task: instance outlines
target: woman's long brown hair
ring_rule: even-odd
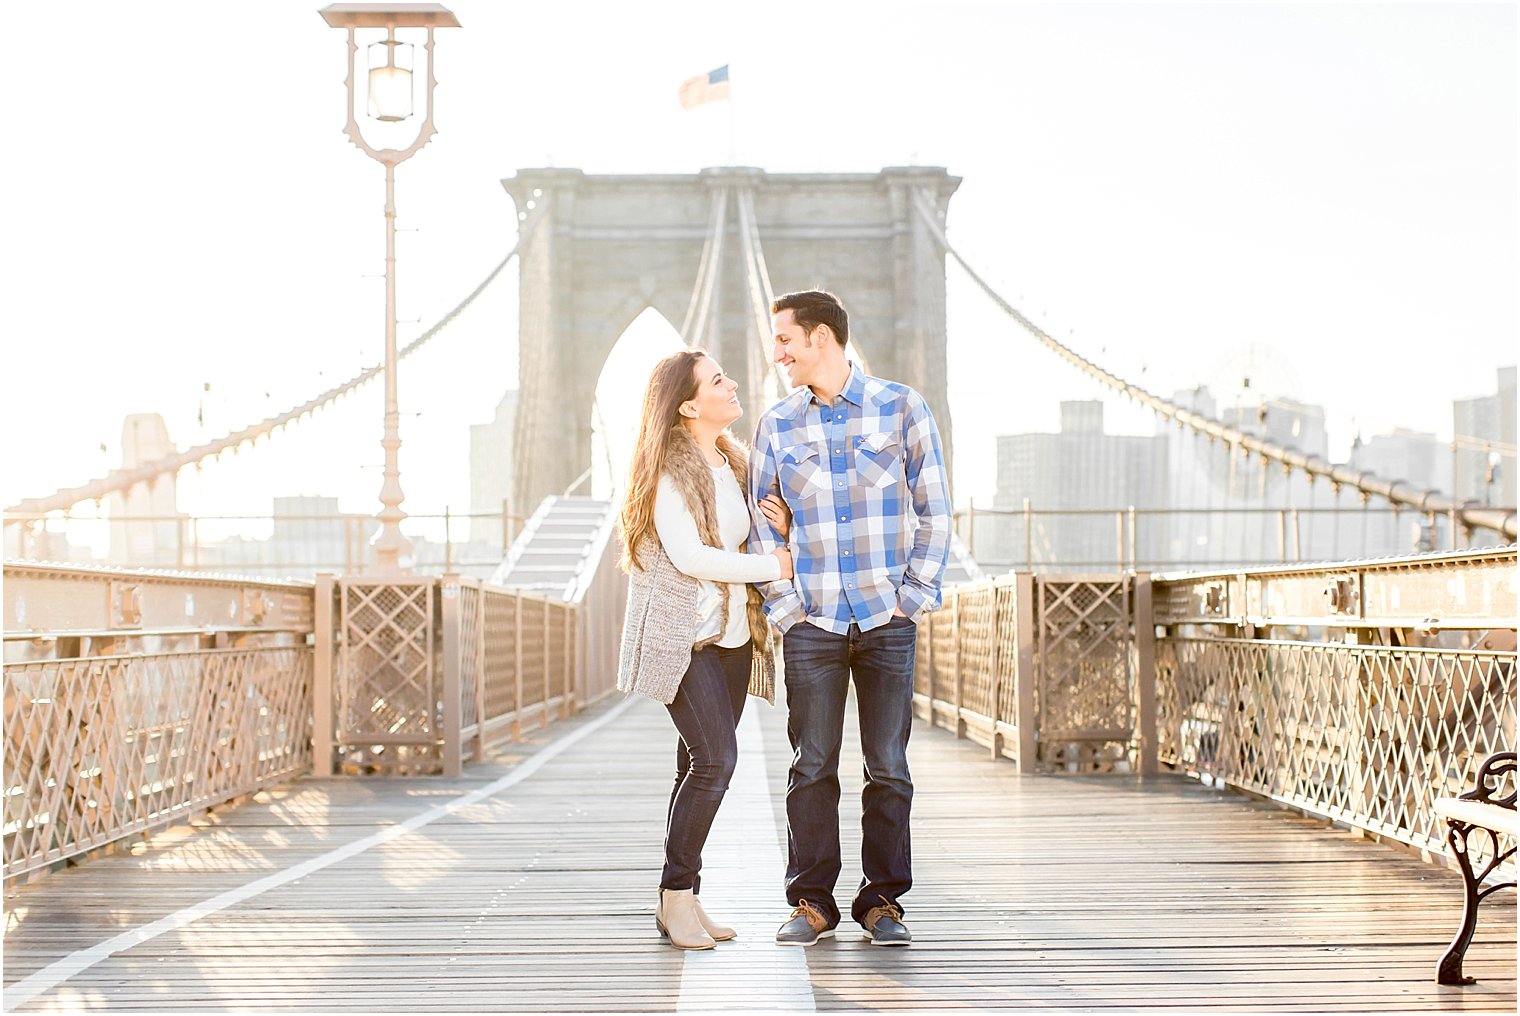
[[[694,366],[707,352],[693,349],[671,354],[656,365],[650,377],[643,402],[639,428],[631,458],[625,496],[619,517],[623,548],[620,566],[629,574],[637,568],[636,557],[638,545],[653,530],[653,515],[659,480],[665,464],[667,444],[671,428],[680,425],[679,407],[696,396],[698,389]]]

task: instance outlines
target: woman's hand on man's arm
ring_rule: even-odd
[[[791,511],[785,503],[778,495],[772,493],[767,495],[757,504],[761,513],[783,541],[788,539],[792,518]]]

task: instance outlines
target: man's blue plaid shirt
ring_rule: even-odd
[[[895,608],[916,621],[926,611],[938,607],[952,523],[948,484],[936,425],[925,400],[909,386],[868,376],[852,363],[847,385],[831,406],[825,406],[804,386],[768,410],[758,425],[750,466],[750,485],[755,504],[768,493],[779,493],[791,509],[795,578],[763,584],[766,616],[783,632],[804,618],[828,631],[846,635],[852,621],[863,632],[887,623]],[[761,514],[755,512],[749,552],[769,552],[781,543]]]

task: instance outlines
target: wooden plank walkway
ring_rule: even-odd
[[[918,726],[912,746],[916,888],[905,900],[916,941],[910,949],[873,949],[843,925],[840,937],[807,950],[775,948],[770,937],[787,911],[781,892],[786,750],[783,712],[752,701],[741,739],[742,764],[707,852],[704,901],[740,929],[740,939],[707,953],[683,954],[661,943],[651,924],[675,735],[663,710],[647,702],[609,703],[540,734],[458,779],[305,779],[123,851],[6,891],[4,966],[6,1010],[551,1011],[1022,1009],[1217,1011],[1515,1011],[1515,908],[1508,892],[1488,903],[1467,967],[1481,982],[1466,989],[1436,987],[1432,971],[1460,916],[1457,877],[1406,854],[1235,794],[1216,792],[1179,777],[1024,777],[943,731]],[[858,877],[858,750],[849,734],[844,769],[845,896]]]

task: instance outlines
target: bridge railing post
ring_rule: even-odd
[[[525,707],[523,665],[523,612],[524,596],[520,591],[514,594],[514,663],[513,667],[514,679],[514,706],[512,726],[512,735],[514,739],[521,739],[523,731],[522,715]]]
[[[540,634],[542,650],[538,655],[541,671],[539,675],[541,691],[540,728],[546,728],[550,722],[549,707],[553,696],[552,679],[554,648],[552,636],[552,604],[546,600],[542,603],[541,614],[541,629]]]
[[[475,684],[475,735],[472,756],[474,761],[484,760],[486,753],[486,736],[488,712],[486,654],[487,631],[486,622],[486,609],[487,597],[482,587],[475,598],[475,637],[473,649],[475,656],[474,678]]]
[[[567,605],[563,610],[563,635],[562,639],[563,673],[563,684],[560,711],[560,719],[566,719],[575,711],[576,668],[575,636],[581,609],[579,605]]]
[[[315,576],[314,604],[313,719],[313,745],[312,774],[319,777],[333,776],[334,771],[335,732],[334,717],[335,688],[334,684],[336,637],[334,604],[335,600],[336,576],[330,573],[320,573]]]
[[[460,578],[457,574],[446,574],[440,577],[442,662],[443,675],[442,688],[442,708],[441,751],[444,776],[462,776],[462,750],[461,653]]]
[[[963,663],[964,655],[962,624],[963,598],[959,593],[954,599],[952,610],[952,627],[954,651],[953,656],[953,706],[951,728],[957,738],[963,738],[965,734],[965,726],[962,712],[963,702]]]
[[[1035,645],[1036,641],[1035,608],[1036,583],[1032,572],[1017,573],[1015,599],[1017,652],[1014,679],[1018,740],[1016,766],[1020,774],[1033,774],[1036,770],[1037,738]]]
[[[1141,775],[1154,775],[1158,770],[1156,673],[1155,668],[1155,630],[1151,580],[1148,571],[1135,574],[1133,608],[1134,637],[1136,668],[1136,698],[1138,753],[1138,767]]]
[[[990,756],[995,760],[1002,756],[1005,734],[1002,725],[1010,721],[1010,717],[1005,716],[1003,690],[1008,682],[1011,663],[1005,650],[1004,630],[1010,623],[1011,619],[1005,615],[1005,598],[1002,594],[1004,583],[995,579],[992,584],[991,630],[993,642],[991,657],[990,687],[988,709],[991,721],[989,740]]]

